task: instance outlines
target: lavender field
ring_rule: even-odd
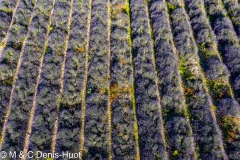
[[[82,157],[76,158],[70,157],[48,157],[47,159],[118,160],[240,160],[240,1],[234,0],[0,0],[0,151],[22,153],[23,157],[0,157],[0,159],[46,159],[37,157],[38,150],[45,153],[79,153]],[[28,157],[29,152],[33,153],[33,158]]]

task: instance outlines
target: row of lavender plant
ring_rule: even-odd
[[[190,125],[189,118],[190,118],[187,112],[187,107],[182,87],[180,74],[178,70],[179,62],[178,57],[175,50],[172,38],[172,34],[165,2],[162,0],[150,0],[149,3],[149,13],[153,31],[153,35],[155,43],[156,64],[158,72],[159,85],[161,96],[161,100],[163,112],[163,118],[165,123],[166,137],[167,140],[169,157],[172,159],[196,159],[195,148],[194,144],[193,139],[192,129]]]
[[[219,51],[220,51],[223,58],[223,61],[231,74],[230,80],[231,80],[234,92],[237,100],[240,102],[240,66],[239,68],[240,62],[240,47],[239,40],[234,30],[232,23],[230,19],[227,15],[227,13],[223,7],[223,6],[219,1],[209,0],[204,0],[204,1],[206,12],[209,17],[212,28],[214,31],[218,44]]]
[[[236,101],[231,93],[231,89],[229,83],[229,78],[230,74],[227,69],[226,65],[222,62],[217,49],[217,45],[215,36],[207,19],[206,13],[202,9],[204,6],[203,1],[199,1],[191,2],[186,0],[186,7],[190,17],[193,30],[195,34],[196,40],[197,43],[201,52],[201,56],[202,64],[207,80],[208,87],[211,95],[212,95],[215,106],[216,104],[215,112],[217,108],[217,112],[220,126],[223,132],[223,137],[225,142],[228,141],[236,141],[233,143],[238,144],[237,138],[239,133],[236,132],[236,125],[232,126],[231,121],[226,121],[228,117],[221,117],[227,115],[229,112],[229,117],[235,117],[240,113],[237,111],[233,116],[231,112],[234,110],[238,110],[239,106],[238,102]],[[228,152],[230,158],[237,157],[236,148],[232,147],[231,149],[226,148],[227,151],[231,150],[231,153]],[[230,103],[227,105],[225,104]]]
[[[15,10],[16,12],[18,5],[18,1],[20,0],[4,0],[0,1],[0,41],[1,43],[3,39],[7,36],[7,32],[9,29],[11,23],[13,19],[14,13]],[[0,44],[0,48],[1,46],[2,45],[4,44]]]
[[[147,11],[147,5],[144,0],[130,0],[131,17],[132,39],[132,49],[133,59],[135,86],[136,108],[138,123],[139,137],[140,155],[142,159],[160,159],[158,158],[167,159],[168,157],[166,147],[163,125],[163,122],[161,108],[159,94],[157,83],[157,77],[153,53],[154,53],[153,47],[153,43],[151,38],[149,22]]]
[[[51,12],[53,8],[52,1],[39,0],[34,11],[33,18],[32,22],[29,28],[28,38],[25,47],[23,51],[22,62],[20,66],[16,83],[15,87],[13,92],[12,109],[10,113],[10,117],[15,117],[7,123],[12,127],[7,130],[7,134],[12,134],[11,131],[13,128],[15,132],[27,132],[27,136],[32,133],[28,131],[29,125],[31,125],[31,114],[33,107],[33,100],[35,95],[36,89],[37,78],[39,73],[40,60],[43,55],[44,51],[44,47],[46,39],[46,36],[49,25],[49,20],[51,16]],[[24,138],[26,138],[26,134],[21,134],[18,140],[24,142]],[[19,121],[16,117],[22,117],[20,124]],[[22,146],[18,146],[18,148],[22,148]]]
[[[240,39],[240,6],[236,0],[222,0],[224,7],[225,5],[226,10],[228,13],[228,15],[231,19],[233,23],[233,25],[238,36]]]
[[[21,64],[19,69],[17,78],[15,86],[13,93],[13,98],[11,106],[11,111],[9,117],[8,124],[7,122],[6,137],[8,137],[5,141],[15,141],[9,146],[14,145],[18,150],[23,148],[24,137],[25,138],[28,125],[31,109],[33,105],[33,101],[35,92],[35,88],[37,79],[40,62],[40,60],[43,55],[44,50],[44,46],[46,38],[45,38],[47,30],[51,11],[53,6],[51,1],[39,0],[36,5],[33,15],[32,22],[29,27],[27,41],[25,46],[23,50],[23,54],[21,58]],[[14,136],[14,133],[18,133],[18,136]]]
[[[240,75],[239,77],[240,69],[240,47],[239,40],[234,30],[234,28],[230,19],[228,16],[226,11],[220,0],[215,1],[213,0],[204,0],[206,12],[209,17],[212,28],[215,34],[219,45],[218,47],[223,57],[223,61],[226,65],[230,73],[230,77],[233,87],[237,101],[233,99],[229,98],[222,98],[218,103],[217,111],[218,115],[218,121],[221,127],[223,134],[224,145],[227,153],[230,159],[240,159],[240,145],[239,147],[240,137],[239,124],[240,106],[238,102],[240,102]]]
[[[84,134],[84,141],[83,154],[82,152],[83,159],[107,159],[110,157],[108,149],[109,145],[108,141],[110,136],[108,131],[109,129],[109,117],[108,113],[109,97],[109,60],[110,62],[109,54],[110,52],[109,47],[109,9],[108,0],[93,0],[92,3],[91,24],[90,33],[88,58],[86,90],[86,105],[85,107],[86,111],[85,115]]]
[[[133,74],[132,61],[131,42],[129,32],[130,32],[129,9],[129,5],[128,1],[124,0],[111,0],[111,19],[112,23],[111,28],[111,67],[110,71],[111,73],[110,86],[112,114],[112,127],[113,149],[112,148],[113,155],[113,159],[132,159],[139,158],[138,142],[136,142],[137,135],[138,131],[136,126],[137,124],[135,117],[135,103],[133,85]]]
[[[204,6],[203,1],[199,0],[193,2],[188,0],[185,0],[186,5],[186,9],[190,18],[192,27],[196,41],[197,44],[199,49],[200,50],[199,55],[204,72],[207,79],[207,83],[209,88],[209,90],[214,101],[216,102],[223,98],[232,98],[231,91],[232,93],[229,82],[229,78],[230,74],[226,66],[222,61],[220,54],[218,51],[216,39],[209,22],[205,13],[202,9]]]
[[[66,65],[65,70],[63,94],[61,99],[60,108],[58,128],[56,150],[56,152],[66,151],[70,152],[75,153],[79,152],[80,146],[80,137],[82,127],[81,120],[81,116],[82,112],[81,107],[82,102],[81,95],[83,91],[83,86],[85,70],[86,47],[88,30],[88,25],[86,25],[88,21],[88,17],[90,13],[90,4],[88,0],[86,0],[79,2],[78,0],[74,0],[73,5],[73,14],[70,35],[70,39],[68,48],[66,56]]]
[[[52,148],[53,141],[53,137],[54,125],[57,114],[58,99],[60,92],[60,85],[61,81],[60,77],[62,64],[63,62],[65,45],[66,41],[65,41],[67,34],[69,11],[71,6],[70,1],[64,0],[57,0],[55,3],[51,21],[50,31],[47,41],[48,42],[45,50],[44,51],[44,55],[39,59],[42,59],[39,70],[40,78],[37,84],[36,102],[34,102],[33,107],[35,107],[34,117],[32,123],[32,130],[31,135],[29,141],[29,151],[43,151],[50,152]]]
[[[188,17],[184,9],[184,4],[179,1],[175,0],[167,0],[168,9],[170,16],[173,37],[179,58],[180,59],[179,70],[183,81],[184,91],[185,96],[187,104],[189,108],[189,113],[193,131],[194,137],[196,144],[196,148],[201,159],[221,159],[226,158],[223,148],[221,137],[214,112],[213,113],[211,99],[206,89],[206,85],[204,81],[204,75],[201,68],[199,56],[199,51],[192,33],[191,28]]]
[[[1,138],[4,138],[5,128],[9,128],[9,131],[6,131],[6,139],[4,143],[6,150],[18,148],[19,147],[14,147],[15,144],[20,143],[16,139],[22,135],[18,131],[14,132],[14,131],[19,129],[9,124],[7,126],[3,126],[7,121],[16,120],[21,126],[22,120],[27,117],[16,115],[8,119],[9,113],[10,111],[14,111],[11,106],[11,102],[14,97],[12,93],[15,85],[16,79],[18,74],[18,70],[21,62],[21,56],[23,52],[27,38],[28,30],[30,23],[31,25],[33,11],[37,1],[30,1],[29,2],[21,1],[17,10],[16,9],[16,14],[14,19],[13,24],[9,32],[8,38],[6,41],[6,45],[2,52],[0,59],[0,104],[1,116],[0,120]],[[24,98],[26,97],[21,97]]]

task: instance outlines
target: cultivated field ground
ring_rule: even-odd
[[[13,151],[26,155],[31,150],[35,155],[38,151],[49,153],[67,151],[71,153],[80,153],[83,160],[180,160],[240,160],[240,28],[240,1],[234,0],[0,0],[0,150],[8,152]],[[25,156],[21,159],[31,159]],[[68,159],[61,157],[57,159]]]

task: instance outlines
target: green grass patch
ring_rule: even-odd
[[[195,78],[194,74],[189,71],[186,64],[181,62],[178,68],[180,75],[182,76],[185,81],[186,79],[186,81],[195,79]]]
[[[222,80],[211,80],[207,79],[207,84],[211,90],[212,94],[214,97],[216,101],[218,101],[222,99],[223,98],[231,97],[231,93],[229,89],[229,86]]]
[[[169,10],[170,13],[177,8],[176,7],[176,6],[168,2],[167,1],[167,6]]]
[[[4,12],[8,14],[13,14],[13,9],[10,8],[0,7],[0,12]]]

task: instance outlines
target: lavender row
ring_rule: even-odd
[[[12,20],[12,17],[15,9],[16,11],[17,7],[17,1],[19,0],[2,0],[0,3],[0,42],[6,37],[8,29],[9,29],[10,24]]]
[[[238,38],[234,30],[232,23],[223,7],[219,1],[208,0],[204,0],[205,7],[208,17],[209,15],[211,25],[213,29],[217,39],[219,45],[219,49],[222,54],[223,60],[231,74],[230,78],[232,83],[233,89],[235,93],[236,98],[240,103],[240,50],[240,46]]]
[[[63,60],[65,44],[66,43],[65,39],[67,35],[67,28],[70,6],[70,1],[64,0],[57,0],[54,6],[54,10],[52,16],[52,23],[50,27],[50,32],[47,40],[48,42],[45,54],[43,58],[42,67],[39,74],[41,74],[38,87],[35,107],[35,111],[33,120],[32,125],[32,133],[30,137],[29,150],[32,151],[50,151],[52,142],[53,129],[57,112],[58,101],[60,90],[60,85],[61,81],[60,77]]]
[[[179,1],[175,0],[167,0],[168,10],[170,15],[172,31],[173,36],[176,47],[180,61],[179,68],[180,73],[183,81],[184,91],[185,96],[187,104],[189,108],[189,113],[193,131],[195,141],[199,154],[199,158],[204,159],[221,159],[225,157],[221,140],[221,136],[219,132],[217,124],[211,107],[212,105],[210,97],[205,89],[206,87],[203,80],[204,78],[200,64],[199,53],[196,43],[191,32],[191,27],[187,16],[182,5]]]
[[[238,36],[239,38],[240,36],[240,6],[236,0],[222,0],[223,3],[227,11],[229,16],[231,19],[233,23],[233,25]]]
[[[238,108],[239,104],[231,97],[228,85],[227,86],[229,74],[226,66],[216,56],[217,52],[214,48],[216,44],[214,40],[215,39],[203,38],[199,35],[210,35],[209,38],[214,36],[211,30],[209,25],[206,20],[206,16],[204,14],[202,10],[196,3],[202,3],[203,6],[202,1],[196,2],[191,2],[187,1],[186,3],[189,8],[189,14],[192,19],[192,24],[194,32],[195,30],[197,40],[199,47],[203,54],[205,54],[203,60],[201,60],[207,62],[204,64],[205,72],[207,79],[208,83],[210,86],[210,94],[211,92],[216,105],[218,113],[219,124],[221,124],[221,127],[225,141],[232,141],[233,145],[229,148],[226,149],[232,151],[229,155],[230,158],[235,157],[239,154],[237,154],[233,151],[236,151],[236,145],[239,141],[235,140],[239,133],[234,133],[238,131],[236,131],[236,125],[230,121],[224,121],[224,119],[229,119],[223,115],[231,112],[237,108]],[[224,107],[223,104],[226,105],[226,102],[230,104]],[[209,58],[208,53],[211,53]],[[235,114],[239,114],[237,111]],[[215,57],[210,57],[214,55]],[[198,17],[202,17],[201,19]],[[229,110],[225,109],[228,108]]]
[[[158,75],[160,83],[159,85],[161,96],[161,100],[163,113],[163,117],[165,124],[167,144],[168,144],[168,150],[170,159],[195,159],[194,151],[195,151],[191,126],[188,118],[186,104],[181,86],[181,78],[178,69],[179,64],[177,55],[176,55],[172,39],[170,25],[168,19],[167,11],[166,6],[164,1],[160,0],[153,0],[149,2],[149,10],[150,18],[152,26],[155,43],[156,65],[158,71]]]
[[[219,50],[221,51],[223,57],[223,61],[228,68],[231,74],[231,79],[235,93],[235,95],[239,103],[240,79],[239,75],[240,71],[240,45],[238,42],[238,38],[234,30],[232,23],[227,14],[220,1],[205,0],[205,6],[207,14],[210,18],[210,22],[213,29],[217,38],[219,46]],[[237,128],[239,125],[230,121],[228,121],[222,126],[222,123],[225,117],[221,111],[224,107],[228,108],[228,106],[220,107],[225,101],[229,101],[229,104],[233,103],[237,105],[231,106],[230,110],[234,110],[239,107],[239,104],[232,99],[222,99],[219,103],[219,107],[217,107],[217,111],[219,115],[218,117],[218,121],[221,125],[220,125],[223,132],[223,137],[226,151],[230,159],[239,159],[240,148],[239,143],[239,138],[234,138],[229,140],[229,134],[230,136],[232,131],[236,137],[239,137],[240,135]],[[227,125],[229,128],[223,127]],[[240,114],[237,111],[236,114]],[[230,111],[226,111],[226,113],[228,112]],[[232,128],[233,130],[229,129]]]
[[[229,98],[232,96],[229,82],[229,78],[230,74],[226,66],[222,61],[217,49],[217,45],[215,36],[208,21],[207,22],[207,17],[201,7],[204,7],[203,1],[199,0],[195,1],[185,0],[186,5],[186,9],[189,15],[196,42],[199,47],[200,53],[199,51],[200,58],[205,75],[207,79],[207,83],[212,97],[213,97],[214,102],[217,103],[220,99],[225,98]]]
[[[1,54],[0,61],[0,71],[1,83],[0,87],[1,103],[0,102],[1,107],[1,111],[4,111],[7,105],[8,105],[10,94],[14,79],[13,78],[16,71],[17,66],[20,54],[22,47],[22,45],[26,37],[30,21],[31,13],[33,10],[34,4],[30,2],[26,4],[22,2],[19,5],[18,11],[17,9],[16,14],[13,24],[13,25],[10,31],[6,45]],[[0,114],[3,115],[5,114]]]
[[[108,33],[109,35],[108,26],[109,21],[108,4],[108,0],[93,0],[92,5],[91,22],[88,59],[88,69],[86,91],[86,110],[85,125],[84,132],[85,136],[83,155],[83,159],[108,159],[108,140],[110,135],[108,133],[108,115],[107,111],[108,105],[109,74],[109,40]]]
[[[57,141],[56,152],[65,151],[76,153],[79,152],[80,144],[80,134],[82,126],[81,125],[81,112],[82,114],[81,105],[82,102],[81,97],[83,87],[85,68],[86,49],[87,37],[88,26],[86,25],[88,21],[88,17],[90,10],[90,5],[88,0],[85,0],[81,2],[77,1],[79,0],[74,0],[73,5],[73,12],[69,44],[66,57],[66,64],[65,69],[64,84],[63,93],[60,106],[58,134],[57,135]]]
[[[133,55],[133,60],[135,85],[136,107],[139,131],[139,138],[141,158],[146,159],[167,159],[166,145],[164,141],[163,126],[163,122],[157,83],[157,77],[154,64],[153,53],[154,52],[153,47],[148,20],[147,10],[147,6],[144,0],[130,0],[131,16],[131,21],[133,44],[132,43]]]
[[[136,122],[134,116],[135,114],[133,94],[133,69],[131,63],[132,58],[131,51],[131,45],[129,31],[130,27],[129,14],[129,3],[125,0],[112,0],[111,3],[112,9],[111,7],[112,13],[111,18],[112,22],[111,29],[111,67],[110,71],[111,73],[110,86],[112,114],[112,127],[113,149],[113,159],[134,159],[137,155],[138,146],[136,144],[135,134],[137,134],[136,126]]]
[[[13,88],[15,79],[15,75],[17,71],[17,66],[19,62],[20,55],[23,49],[23,44],[27,36],[28,28],[31,22],[31,17],[34,7],[36,3],[36,0],[35,1],[25,2],[20,2],[15,16],[11,30],[10,30],[8,38],[6,42],[6,45],[1,54],[2,54],[0,58],[0,111],[1,109],[0,128],[2,132],[2,129],[6,113],[9,108],[8,108],[10,101],[10,97],[12,97],[11,92]],[[10,149],[9,145],[19,142],[13,141],[12,143],[11,136],[15,139],[14,137],[19,137],[21,133],[17,132],[14,134],[7,135],[5,143],[6,147],[5,149]],[[9,122],[13,119],[17,119],[20,124],[21,122],[25,117],[17,116],[13,116],[15,117],[10,117]],[[5,128],[9,128],[11,133],[16,129],[15,126],[9,125]],[[10,108],[12,112],[13,110],[12,109]],[[14,146],[12,149],[14,150]]]
[[[240,118],[240,107],[239,103],[235,100],[230,98],[224,98],[219,102],[217,110],[218,116],[218,120],[222,130],[223,134],[224,144],[226,149],[227,155],[228,153],[228,158],[232,160],[236,160],[240,159],[240,122],[239,124]]]
[[[38,73],[40,63],[40,59],[43,53],[46,32],[48,24],[48,19],[50,15],[50,12],[52,8],[52,2],[44,0],[39,0],[36,5],[34,10],[32,23],[30,24],[28,34],[28,38],[24,49],[20,67],[13,94],[13,98],[11,107],[11,111],[9,116],[9,120],[7,124],[6,133],[6,137],[9,137],[4,140],[8,141],[15,142],[8,146],[14,146],[18,149],[22,149],[25,136],[24,132],[26,132],[29,119],[30,113],[33,103],[33,99]],[[14,136],[15,132],[19,134],[19,136]],[[42,10],[44,7],[44,11]]]

